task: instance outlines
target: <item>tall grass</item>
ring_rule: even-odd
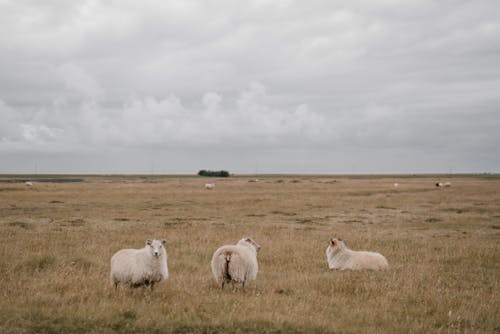
[[[32,189],[14,183],[0,193],[0,333],[144,333],[351,333],[368,332],[391,333],[494,333],[500,331],[500,229],[500,181],[486,181],[476,178],[456,178],[449,189],[435,189],[433,179],[338,178],[333,182],[324,176],[320,178],[296,176],[292,179],[270,177],[251,183],[241,177],[219,181],[215,190],[206,192],[202,178],[163,178],[155,180],[89,178],[85,183],[63,184],[36,184]],[[109,283],[109,258],[120,248],[140,248],[148,238],[166,238],[171,278],[153,290],[120,288],[115,291]],[[218,289],[211,276],[209,259],[218,246],[236,241],[247,234],[261,243],[258,278],[244,290]],[[365,249],[380,252],[388,258],[391,268],[386,272],[358,271],[329,271],[326,264],[325,251],[329,237],[341,236],[352,249]],[[391,188],[394,182],[400,183],[397,189]]]

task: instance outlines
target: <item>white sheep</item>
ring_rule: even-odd
[[[373,252],[361,251],[355,251],[351,250],[347,247],[342,239],[334,239],[336,238],[330,240],[329,245],[326,250],[326,255],[329,269],[338,269],[342,270],[346,269],[357,270],[361,269],[384,270],[388,269],[388,261],[382,254]]]
[[[206,183],[205,186],[205,188],[210,190],[214,188],[215,186],[215,184],[213,183]]]
[[[236,245],[224,245],[217,249],[213,255],[211,263],[212,272],[217,283],[223,289],[225,283],[242,283],[243,290],[247,280],[255,280],[258,270],[257,254],[262,247],[250,237],[240,239]]]
[[[436,187],[451,187],[451,183],[449,182],[437,182],[436,185]]]
[[[167,255],[165,245],[165,240],[147,240],[145,248],[139,249],[123,249],[115,253],[111,259],[111,271],[110,276],[111,282],[117,289],[118,283],[135,287],[143,285],[149,286],[151,290],[155,283],[168,279]]]
[[[26,180],[25,185],[30,187],[33,186],[33,183],[29,181],[27,181]]]

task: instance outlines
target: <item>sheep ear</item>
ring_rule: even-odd
[[[330,243],[331,245],[335,245],[335,241],[332,239],[330,239]]]
[[[165,245],[166,244],[166,240],[161,240],[162,245]]]
[[[152,240],[148,239],[146,242],[147,245],[151,245],[152,244]]]

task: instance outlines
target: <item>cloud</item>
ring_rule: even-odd
[[[63,64],[59,66],[57,70],[65,84],[68,89],[84,99],[97,99],[102,96],[104,92],[102,88],[98,82],[83,69],[79,66],[73,63],[69,62]]]
[[[0,113],[2,120],[0,123],[0,143],[4,143],[10,141],[21,140],[22,138],[20,131],[20,127],[23,120],[22,116],[13,108],[0,99]]]
[[[252,82],[247,89],[242,90],[237,99],[225,105],[221,104],[223,97],[219,94],[212,92],[205,93],[198,104],[186,106],[173,94],[161,99],[150,97],[130,97],[118,107],[108,107],[94,100],[90,100],[74,106],[62,99],[55,100],[51,105],[32,112],[28,118],[20,119],[14,109],[3,103],[0,107],[10,115],[0,133],[5,140],[3,148],[8,148],[7,141],[17,148],[22,144],[31,149],[32,145],[45,146],[49,143],[66,143],[68,151],[73,147],[97,147],[101,146],[122,147],[144,147],[150,145],[161,147],[185,147],[217,145],[232,147],[255,145],[259,146],[274,145],[286,147],[292,144],[288,141],[306,143],[321,135],[323,119],[320,115],[310,111],[306,103],[284,109],[264,103],[273,96],[267,96],[265,87],[260,83]]]
[[[22,136],[25,141],[29,143],[31,142],[36,144],[36,143],[48,141],[55,139],[57,137],[55,129],[52,129],[44,125],[20,124]]]
[[[203,95],[202,102],[205,107],[207,112],[212,113],[217,110],[222,100],[222,96],[216,93],[212,92]],[[211,115],[214,116],[216,115]]]

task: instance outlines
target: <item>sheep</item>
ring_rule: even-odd
[[[261,246],[256,241],[249,237],[240,239],[236,245],[224,245],[217,249],[213,255],[211,263],[211,267],[213,275],[217,284],[223,289],[226,283],[242,283],[242,289],[244,290],[246,281],[251,280],[255,280],[258,272],[257,254],[260,250]]]
[[[215,184],[213,183],[206,183],[205,186],[205,188],[210,190],[214,188],[215,186]]]
[[[451,187],[451,183],[449,182],[438,182],[434,185],[436,185],[436,187]]]
[[[169,276],[167,264],[167,254],[165,246],[165,240],[147,240],[144,248],[140,249],[123,249],[115,253],[111,259],[111,270],[110,275],[111,283],[117,288],[119,283],[133,287],[137,287],[143,285],[148,286],[152,290],[155,283],[167,280]]]
[[[361,251],[355,251],[351,250],[347,247],[342,239],[333,238],[329,242],[326,252],[327,261],[329,269],[338,269],[343,270],[347,269],[356,270],[362,269],[385,270],[388,268],[388,261],[382,254],[373,252]]]
[[[33,183],[31,181],[27,181],[26,180],[25,185],[29,187],[33,186]]]

